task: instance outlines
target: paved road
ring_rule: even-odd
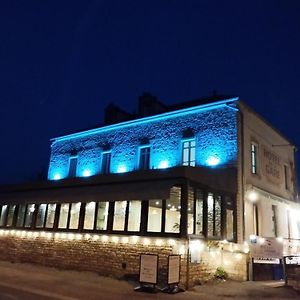
[[[0,261],[0,300],[97,300],[101,299],[110,300],[127,300],[169,299],[196,300],[194,299],[217,300],[225,299],[244,300],[253,300],[266,299],[279,300],[300,299],[300,295],[290,288],[283,287],[283,283],[273,282],[266,283],[244,282],[242,283],[230,281],[218,283],[214,282],[196,287],[190,291],[174,295],[170,295],[161,293],[153,294],[138,293],[133,291],[136,284],[111,278],[101,277],[94,273],[84,272],[62,271],[52,268],[48,268],[34,265],[3,262]]]

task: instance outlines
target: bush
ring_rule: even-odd
[[[214,276],[216,279],[220,279],[224,280],[228,278],[228,274],[227,273],[224,269],[223,267],[218,267],[215,272]]]

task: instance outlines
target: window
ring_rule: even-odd
[[[98,230],[107,230],[108,212],[109,206],[109,202],[99,202],[98,204],[97,211],[96,228]]]
[[[148,170],[150,166],[150,147],[148,146],[144,146],[146,147],[141,147],[140,150],[139,164],[139,168],[142,170]]]
[[[69,162],[69,172],[68,176],[71,177],[76,177],[77,163],[78,159],[77,156],[73,156],[75,157],[70,157]]]
[[[254,235],[259,235],[259,230],[258,215],[258,206],[255,204],[253,204],[253,228],[254,226],[253,231]]]
[[[291,214],[289,210],[287,210],[287,222],[288,236],[289,240],[291,237]]]
[[[70,213],[70,219],[68,228],[71,229],[78,229],[79,222],[79,218],[81,203],[73,203],[71,204]]]
[[[116,201],[114,204],[114,213],[113,226],[113,230],[122,231],[124,231],[125,227],[125,219],[126,211],[127,201]]]
[[[221,197],[219,196],[213,195],[212,193],[208,193],[207,202],[207,236],[210,237],[221,237]]]
[[[36,227],[38,228],[42,228],[44,227],[45,217],[46,212],[47,204],[40,204],[37,211],[36,222]]]
[[[60,208],[59,221],[58,228],[67,228],[68,219],[69,209],[70,204],[66,203],[62,203]]]
[[[95,214],[96,204],[95,202],[89,202],[91,203],[86,203],[85,210],[84,227],[82,228],[92,230],[94,229]]]
[[[233,241],[235,238],[235,233],[234,214],[234,204],[231,197],[226,196],[225,198],[226,208],[226,240],[231,241]]]
[[[103,152],[102,155],[102,160],[101,173],[104,174],[109,174],[110,172],[111,155],[111,152]]]
[[[188,234],[193,234],[194,232],[194,188],[190,187],[189,186],[188,193],[188,207],[187,216],[188,214],[187,222],[188,222],[187,226]]]
[[[48,204],[46,218],[46,222],[45,227],[48,228],[52,228],[54,227],[55,215],[56,208],[56,204]]]
[[[11,227],[13,225],[14,215],[15,210],[16,206],[17,205],[9,205],[6,224],[7,227]]]
[[[1,209],[0,225],[0,226],[4,226],[6,223],[7,209],[7,205],[3,205]]]
[[[272,205],[272,231],[275,237],[277,237],[277,207],[276,205]]]
[[[251,173],[253,174],[257,174],[257,161],[258,149],[258,145],[254,143],[251,143]]]
[[[203,191],[199,189],[196,189],[196,220],[195,233],[199,235],[203,235]]]
[[[134,201],[129,201],[128,221],[128,231],[138,231],[140,230],[141,212],[141,201],[137,201],[133,200]]]
[[[195,149],[196,144],[194,138],[193,140],[185,141],[183,142],[182,147],[182,164],[185,166],[195,166],[195,153],[196,147]]]
[[[26,209],[25,222],[25,227],[30,228],[32,224],[33,214],[35,210],[35,204],[28,204]]]
[[[284,173],[285,185],[285,189],[289,190],[290,188],[290,180],[289,173],[289,169],[287,165],[284,165]]]
[[[170,193],[170,199],[166,199],[166,204],[165,225],[165,232],[175,233],[179,233],[180,229],[181,208],[181,189],[178,187],[172,187]]]
[[[23,227],[24,225],[26,209],[26,204],[22,204],[20,205],[19,205],[17,217],[16,226],[19,227]]]
[[[156,200],[149,200],[148,211],[148,222],[147,231],[152,232],[161,232],[162,228],[162,211],[163,201],[158,199]]]

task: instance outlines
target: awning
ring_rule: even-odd
[[[48,189],[24,191],[1,194],[1,203],[5,204],[8,203],[40,203],[63,202],[89,202],[93,201],[97,202],[102,201],[131,200],[167,199],[170,195],[170,188],[176,184],[176,180],[161,180],[159,181],[136,182],[124,183],[114,183],[102,185],[84,186],[78,186]]]

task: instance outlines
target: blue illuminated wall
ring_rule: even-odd
[[[54,139],[51,150],[48,179],[60,179],[68,176],[69,160],[74,153],[78,156],[77,176],[81,177],[99,174],[101,167],[101,153],[109,148],[111,152],[111,173],[129,172],[138,169],[138,152],[142,142],[148,140],[151,147],[150,168],[156,169],[181,165],[182,155],[182,140],[186,139],[185,132],[193,132],[196,142],[196,165],[212,167],[222,167],[235,164],[237,157],[237,109],[224,105],[203,109],[189,109],[178,114],[174,113],[164,114],[153,117],[126,122],[121,125],[112,125],[94,130]]]

